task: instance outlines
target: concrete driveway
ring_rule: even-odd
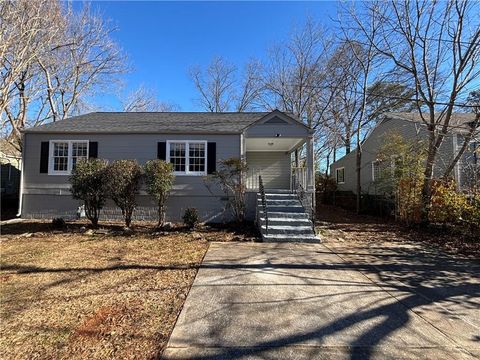
[[[373,359],[472,359],[480,357],[480,265],[472,262],[464,261],[409,245],[387,246],[359,246],[282,243],[212,243],[195,280],[163,356],[168,359]]]

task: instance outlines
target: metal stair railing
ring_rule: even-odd
[[[316,234],[315,225],[315,210],[313,206],[314,202],[313,196],[316,194],[312,193],[312,197],[309,204],[307,204],[306,190],[304,188],[301,183],[294,174],[293,179],[293,189],[297,196],[301,204],[306,211],[310,210],[310,219],[312,223],[312,229],[314,234]]]
[[[259,175],[259,191],[261,199],[263,212],[265,220],[265,234],[268,235],[268,215],[266,201],[265,191],[261,175]]]

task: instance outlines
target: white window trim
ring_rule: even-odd
[[[372,179],[372,181],[376,181],[375,176],[375,166],[376,164],[380,164],[380,161],[379,160],[375,160],[371,162]]]
[[[207,169],[208,153],[207,140],[167,140],[166,149],[166,162],[170,163],[170,143],[185,143],[185,172],[173,171],[174,175],[187,176],[203,176],[207,175]],[[202,172],[193,172],[189,171],[189,144],[204,144],[205,150],[205,170]]]
[[[87,158],[89,158],[89,140],[66,140],[56,139],[49,141],[49,158],[48,175],[70,175],[72,170],[73,165],[72,146],[73,143],[87,143]],[[67,171],[54,171],[54,143],[68,143],[68,152]]]
[[[335,169],[335,177],[337,184],[345,184],[345,171],[345,167],[340,167]],[[344,170],[344,174],[343,178],[344,181],[340,182],[338,180],[338,171],[343,169]]]

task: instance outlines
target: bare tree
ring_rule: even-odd
[[[88,96],[94,91],[106,85],[110,86],[116,80],[115,76],[125,71],[125,58],[119,47],[111,38],[111,33],[116,30],[106,21],[92,12],[88,4],[85,4],[80,12],[76,12],[69,6],[64,11],[63,17],[67,19],[66,26],[62,34],[63,38],[57,39],[62,42],[49,51],[48,56],[36,58],[42,72],[47,88],[46,96],[49,104],[50,119],[54,121],[66,118],[79,104],[80,97]]]
[[[265,87],[264,102],[268,108],[277,108],[291,113],[300,118],[309,126],[315,129],[320,126],[323,120],[322,116],[330,99],[328,92],[321,91],[326,87],[325,81],[327,81],[325,65],[328,59],[331,40],[325,33],[324,29],[309,18],[303,26],[292,31],[290,39],[271,48],[268,56],[270,60],[266,66],[264,79]]]
[[[200,66],[195,66],[190,69],[190,75],[200,96],[198,100],[202,108],[211,112],[222,112],[227,111],[232,108],[235,97],[235,74],[237,70],[235,66],[221,57],[215,57],[204,71]]]
[[[262,93],[263,88],[262,77],[262,66],[260,62],[256,60],[251,60],[246,63],[243,73],[239,77],[239,72],[236,66],[221,57],[214,57],[204,71],[200,66],[195,66],[190,69],[190,75],[199,94],[199,98],[197,100],[206,111],[215,112],[235,111],[242,112],[256,108]]]
[[[329,86],[328,89],[332,94],[332,99],[328,105],[328,127],[336,132],[341,142],[345,148],[345,153],[350,153],[355,132],[356,114],[358,110],[359,98],[359,85],[357,81],[361,75],[363,70],[360,61],[357,60],[355,54],[362,51],[362,47],[358,42],[354,42],[353,39],[343,40],[336,47],[327,64],[327,74]]]
[[[21,130],[28,125],[33,126],[49,121],[54,121],[68,117],[73,112],[77,112],[88,97],[116,79],[116,75],[125,72],[125,57],[111,37],[112,28],[109,23],[93,13],[87,4],[78,12],[73,10],[70,4],[63,4],[55,0],[22,0],[2,3],[2,38],[6,38],[12,44],[2,49],[6,53],[2,58],[1,93],[0,105],[1,109],[2,133],[21,151]]]
[[[357,31],[346,24],[359,21],[365,19],[361,24],[370,38],[375,40],[378,36],[378,28],[382,18],[378,14],[378,10],[375,6],[367,8],[365,13],[358,13],[358,11],[354,6],[341,8],[341,16],[346,15],[348,22],[340,22],[340,28],[342,35],[342,47],[345,46],[351,62],[347,68],[346,84],[346,91],[342,91],[342,95],[346,100],[345,102],[349,117],[349,123],[353,125],[353,129],[355,136],[356,147],[355,151],[356,161],[356,209],[358,214],[361,210],[361,199],[362,193],[361,178],[363,147],[363,141],[369,132],[369,127],[372,123],[373,118],[369,115],[368,100],[370,87],[381,79],[381,74],[378,70],[381,66],[381,60],[378,52],[374,45],[366,41],[364,33]]]
[[[263,66],[261,62],[253,59],[248,62],[245,66],[242,79],[235,103],[236,111],[242,112],[254,109],[260,106],[261,98],[264,90],[262,72],[263,70]]]
[[[380,36],[372,37],[371,29],[364,26],[365,18],[355,18],[355,30],[362,33],[366,43],[375,48],[383,57],[392,63],[391,75],[415,89],[414,99],[417,109],[428,132],[428,153],[424,172],[425,178],[422,191],[423,205],[423,220],[428,221],[428,206],[431,196],[431,181],[433,174],[433,168],[439,148],[449,130],[452,116],[458,100],[466,97],[472,83],[480,74],[480,18],[478,14],[478,3],[465,0],[450,0],[446,2],[414,0],[405,0],[397,2],[368,2],[363,5],[368,11],[367,15],[381,18],[377,31]]]
[[[160,101],[157,96],[155,91],[142,85],[136,89],[129,94],[128,95],[125,100],[122,101],[122,105],[123,111],[128,112],[171,112],[178,111],[179,107],[176,105],[168,102]]]
[[[1,68],[0,81],[0,109],[1,123],[3,135],[11,135],[6,138],[13,140],[12,144],[19,150],[19,140],[20,132],[26,124],[26,110],[32,98],[36,96],[36,92],[27,85],[34,77],[37,56],[46,52],[47,44],[51,44],[57,36],[62,26],[61,9],[58,2],[46,0],[21,0],[17,1],[0,1],[0,64]]]

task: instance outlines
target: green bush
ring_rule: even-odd
[[[183,220],[185,225],[190,229],[191,229],[195,228],[199,221],[199,219],[198,212],[196,208],[187,208],[183,216]]]
[[[145,177],[147,188],[147,192],[157,200],[158,204],[158,226],[161,227],[164,225],[165,219],[166,202],[174,182],[175,177],[173,173],[173,165],[162,160],[151,160],[146,163],[144,168],[145,172]]]
[[[140,187],[140,183],[143,173],[142,169],[136,160],[117,160],[107,166],[106,173],[106,186],[108,195],[122,211],[126,227],[130,227],[133,213],[137,205],[136,198]]]
[[[102,159],[90,159],[78,161],[69,178],[72,196],[76,199],[82,200],[84,201],[86,216],[95,228],[98,224],[98,220],[100,212],[106,201],[106,172],[107,162]]]

